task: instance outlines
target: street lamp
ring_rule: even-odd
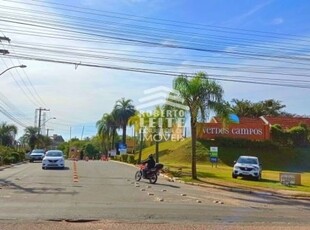
[[[22,64],[22,65],[13,66],[9,68],[8,68],[2,72],[1,71],[0,76],[9,70],[15,68],[26,68],[27,66]]]
[[[40,125],[38,128],[39,128],[38,133],[39,134],[40,134],[41,128],[44,124],[48,122],[49,120],[56,119],[56,117],[51,117],[53,118],[50,118],[45,121],[41,124]]]

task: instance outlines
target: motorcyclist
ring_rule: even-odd
[[[148,170],[152,169],[153,168],[154,168],[156,163],[152,154],[150,154],[147,159],[141,162],[144,166],[146,163],[146,167],[143,170],[143,177],[145,178],[147,174]]]

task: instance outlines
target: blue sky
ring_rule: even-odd
[[[244,52],[260,52],[257,47],[271,47],[260,51],[266,55],[292,55],[307,59],[310,37],[309,35],[310,3],[306,1],[273,0],[269,1],[201,1],[181,0],[177,1],[153,0],[82,0],[78,1],[66,1],[66,5],[73,5],[83,12],[88,8],[95,14],[86,16],[94,20],[102,20],[113,21],[113,23],[101,23],[100,29],[105,29],[109,34],[109,28],[128,34],[127,38],[138,36],[127,31],[138,31],[136,26],[152,26],[165,31],[161,36],[156,36],[161,32],[150,30],[143,30],[143,36],[153,37],[149,40],[160,44],[187,45],[195,48],[214,49],[221,51]],[[27,64],[27,69],[15,69],[1,76],[0,83],[1,90],[0,105],[12,115],[28,125],[34,125],[34,110],[40,107],[51,109],[46,115],[46,119],[56,116],[56,120],[51,120],[46,123],[46,128],[52,129],[49,133],[62,134],[66,140],[70,137],[93,136],[96,132],[95,124],[103,114],[112,110],[115,101],[123,97],[132,99],[135,105],[139,104],[138,99],[144,97],[144,90],[159,86],[171,87],[173,77],[80,66],[34,61],[11,57],[0,60],[0,71],[12,65]],[[307,60],[301,64],[295,63],[295,59],[284,62],[271,62],[264,60],[255,60],[250,57],[237,58],[233,56],[185,49],[173,49],[156,46],[127,45],[123,42],[111,43],[101,38],[89,36],[86,41],[64,40],[44,37],[40,37],[40,32],[45,33],[44,29],[35,30],[0,20],[0,33],[13,40],[10,45],[3,41],[0,48],[10,50],[11,54],[31,54],[42,57],[65,59],[76,63],[93,62],[99,63],[99,59],[85,58],[61,52],[75,51],[79,48],[91,49],[99,55],[106,55],[110,52],[122,52],[122,58],[133,58],[147,60],[150,55],[154,57],[150,60],[175,62],[173,67],[136,63],[119,60],[101,59],[100,64],[134,68],[148,68],[190,73],[205,71],[210,77],[225,75],[237,76],[242,75],[255,79],[266,78],[280,78],[307,82]],[[225,99],[229,101],[234,98],[251,100],[255,102],[272,98],[286,105],[285,111],[302,115],[310,115],[309,89],[273,86],[266,81],[264,85],[222,81],[217,81],[223,86]],[[0,6],[17,7],[27,10],[32,20],[44,23],[45,14],[32,14],[32,10],[46,10],[52,20],[58,23],[58,35],[62,35],[61,30],[66,23],[73,23],[83,32],[88,33],[92,29],[86,22],[65,18],[69,13],[62,9],[62,4],[55,8],[40,8],[34,4],[45,4],[44,1],[38,2],[22,1],[30,4],[26,4],[2,0]],[[22,16],[22,11],[0,7],[0,13],[6,17],[14,17],[18,20],[27,22]],[[49,54],[45,51],[36,50],[33,48],[52,46],[63,46],[58,53]],[[236,72],[237,68],[241,68],[245,71],[264,70],[267,68],[275,74]],[[210,69],[189,67],[192,65],[209,65]],[[0,120],[10,123],[15,123],[1,114]],[[149,17],[153,21],[163,20],[160,24],[147,23]],[[33,31],[33,35],[23,35],[16,32],[17,30],[29,33]],[[231,71],[224,69],[226,63],[235,68]],[[95,13],[113,15],[113,18],[99,16]],[[77,11],[69,15],[83,17]],[[186,36],[178,35],[172,31],[184,32]],[[19,135],[23,135],[23,127],[19,126]],[[50,1],[49,2],[64,4],[63,1]],[[33,46],[27,50],[19,46]],[[288,73],[286,75],[278,75],[274,72]],[[97,39],[99,42],[90,42],[91,39]],[[221,36],[216,40],[211,36]],[[64,37],[70,35],[63,31]],[[128,20],[134,17],[137,21]],[[288,74],[298,74],[302,76],[298,76]],[[187,25],[185,29],[181,25]],[[214,70],[214,66],[220,67]],[[114,16],[123,17],[118,19]]]

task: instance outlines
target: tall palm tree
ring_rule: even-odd
[[[135,135],[140,133],[140,145],[138,158],[138,162],[139,164],[141,163],[142,153],[143,144],[144,136],[144,132],[146,131],[146,127],[148,123],[148,120],[144,118],[147,118],[146,114],[142,114],[136,110],[135,115],[134,115],[129,118],[128,123],[129,125],[134,127],[134,129]],[[143,119],[143,122],[141,122],[141,119]]]
[[[182,75],[176,78],[173,83],[173,88],[178,92],[180,97],[184,100],[184,104],[189,107],[191,129],[192,141],[192,155],[191,159],[192,167],[192,178],[197,180],[196,157],[196,151],[197,129],[197,121],[200,119],[205,121],[205,115],[208,110],[215,110],[219,109],[222,102],[223,91],[222,87],[215,82],[207,78],[206,73],[200,72],[190,79],[188,76]]]
[[[25,133],[22,138],[23,141],[28,144],[32,151],[34,149],[39,139],[37,135],[38,131],[38,129],[39,128],[30,126],[25,128]]]
[[[12,146],[15,136],[17,133],[17,127],[14,125],[9,125],[5,122],[4,122],[0,124],[0,144],[3,145],[8,146]]]
[[[133,105],[132,104],[132,100],[130,99],[126,100],[125,98],[120,98],[122,99],[117,100],[112,113],[114,113],[117,119],[117,123],[119,124],[122,129],[122,141],[125,145],[126,143],[126,130],[129,118],[135,115],[135,109]]]
[[[107,145],[108,147],[108,148],[112,149],[114,148],[116,131],[118,127],[118,125],[116,121],[116,118],[114,113],[108,114],[109,113],[105,113],[99,121],[97,121],[96,125],[98,130],[98,134],[102,137],[102,143]],[[109,144],[111,141],[111,146],[109,146]]]

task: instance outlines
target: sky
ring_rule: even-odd
[[[279,100],[286,106],[285,111],[294,114],[310,116],[309,56],[310,32],[310,2],[301,0],[297,1],[279,0],[260,1],[248,0],[195,0],[90,0],[70,1],[40,0],[36,1],[0,0],[0,37],[8,37],[12,41],[1,40],[0,49],[9,50],[9,54],[0,56],[0,72],[10,67],[25,64],[27,68],[13,68],[0,76],[0,121],[18,126],[18,137],[23,135],[25,126],[35,126],[35,112],[40,108],[45,109],[42,121],[44,125],[42,133],[62,135],[67,141],[70,137],[84,138],[96,135],[96,123],[104,113],[110,113],[118,99],[124,98],[132,100],[134,105],[138,106],[141,98],[146,96],[145,91],[162,86],[171,88],[173,79],[180,74],[193,74],[202,71],[215,80],[224,88],[224,100],[230,101],[234,98],[256,102],[269,99]],[[129,128],[129,135],[133,132]]]

